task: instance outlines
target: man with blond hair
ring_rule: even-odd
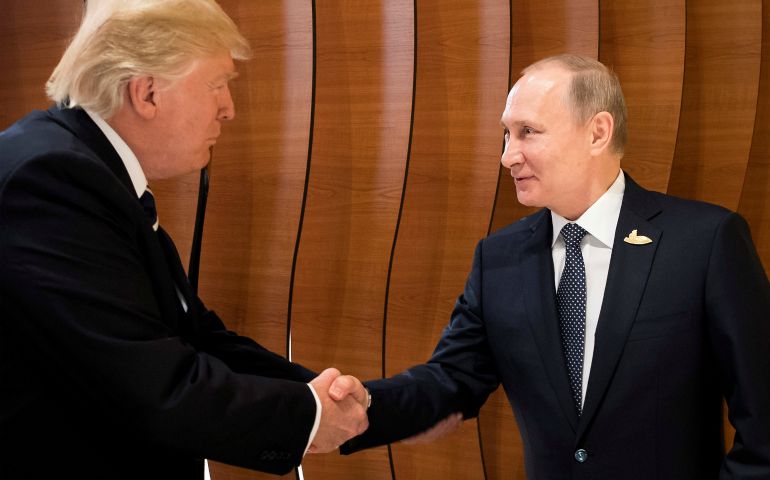
[[[468,280],[430,361],[395,377],[366,383],[373,397],[369,430],[342,447],[345,453],[412,435],[455,411],[468,418],[476,415],[489,394],[502,383],[519,424],[529,480],[728,480],[770,479],[770,285],[756,253],[746,222],[737,214],[716,206],[643,190],[620,167],[626,140],[626,109],[618,78],[598,61],[573,54],[548,58],[525,69],[509,95],[501,120],[506,144],[501,161],[513,178],[519,203],[545,208],[479,241]],[[736,430],[735,442],[725,456],[722,435],[722,399],[727,401],[730,419]],[[433,438],[457,425],[457,417],[451,417],[422,435],[423,440]]]
[[[148,181],[190,173],[205,166],[223,123],[232,119],[235,111],[227,82],[236,76],[233,60],[247,60],[251,49],[234,24],[214,0],[90,1],[81,26],[46,86],[55,107],[30,114],[0,134],[0,445],[0,479],[55,478],[69,473],[81,479],[202,478],[204,458],[274,473],[285,473],[298,464],[307,450],[326,452],[366,428],[366,395],[360,382],[331,368],[318,375],[226,330],[221,320],[192,292],[171,239],[159,225]]]

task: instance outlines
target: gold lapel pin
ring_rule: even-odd
[[[628,236],[624,238],[624,242],[634,245],[643,245],[647,244],[652,243],[652,240],[648,237],[640,235],[637,235],[637,229],[634,229]]]

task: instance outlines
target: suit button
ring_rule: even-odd
[[[575,453],[574,456],[575,460],[580,463],[584,463],[587,459],[588,458],[588,454],[586,450],[582,449],[578,449]]]

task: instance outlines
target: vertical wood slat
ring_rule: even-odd
[[[217,311],[229,327],[256,340],[265,347],[279,354],[286,354],[288,305],[291,271],[304,187],[309,143],[312,88],[312,6],[304,0],[257,2],[246,0],[220,0],[222,5],[252,45],[255,58],[235,66],[241,75],[230,85],[236,108],[236,119],[223,126],[223,133],[214,151],[211,166],[211,183],[201,259],[200,293],[208,307]],[[211,475],[215,480],[270,478],[274,476],[210,462]],[[176,191],[175,217],[194,209],[198,177],[195,173],[190,198]],[[174,237],[180,247],[189,250],[191,225],[189,231]],[[284,478],[295,478],[293,472]]]
[[[756,115],[749,159],[738,210],[746,219],[750,225],[754,242],[767,274],[770,275],[770,0],[764,0],[762,7],[762,31],[760,79]]]
[[[757,102],[762,25],[761,0],[736,0],[728,3],[718,0],[687,2],[686,54],[682,102],[676,150],[667,193],[679,196],[712,202],[734,210],[738,206],[747,166]]]
[[[665,192],[667,188],[676,142],[683,82],[685,43],[685,0],[622,0],[601,3],[601,19],[600,60],[619,75],[628,108],[628,143],[622,163],[623,169],[642,185],[649,189]]]
[[[512,0],[511,21],[510,86],[517,81],[523,68],[540,59],[560,53],[576,53],[596,57],[598,52],[599,32],[599,11],[598,0],[569,1],[565,0]],[[501,387],[492,394],[480,412],[479,421],[487,480],[508,479],[520,480],[525,478],[522,441],[511,407]],[[501,166],[495,206],[490,225],[490,231],[494,231],[539,209],[532,207],[526,207],[518,203],[514,184],[509,171]],[[504,101],[493,114],[498,120],[504,108]],[[502,131],[498,128],[500,143],[502,145]]]
[[[46,109],[51,105],[45,94],[45,84],[75,32],[83,13],[82,2],[55,0],[5,0],[2,4],[2,15],[0,15],[0,58],[4,66],[0,81],[0,131],[4,130],[32,109]]]
[[[485,234],[494,199],[500,144],[497,111],[504,102],[508,78],[508,2],[499,0],[447,2],[435,1],[417,1],[417,77],[412,148],[403,210],[393,262],[386,331],[386,376],[428,359],[449,316],[455,297],[461,292],[470,264],[474,243]],[[460,431],[434,444],[409,446],[394,443],[392,453],[396,478],[445,479],[483,478],[484,474],[475,421],[467,421]]]
[[[316,1],[316,86],[314,130],[308,194],[297,260],[292,309],[292,347],[296,360],[318,370],[331,366],[362,378],[376,378],[382,376],[383,309],[391,249],[397,222],[406,167],[412,102],[414,56],[413,3],[408,0],[367,0],[354,3],[342,0]],[[364,471],[367,478],[391,478],[387,447],[381,447],[345,457],[337,455],[307,456],[302,464],[306,479],[361,479]]]

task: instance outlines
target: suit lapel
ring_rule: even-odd
[[[171,239],[163,229],[159,228],[156,236],[148,224],[150,262],[159,267],[155,287],[160,290],[159,302],[163,301],[164,318],[166,322],[174,321],[173,328],[179,328],[185,335],[196,334],[196,322],[190,320],[199,316],[197,296],[193,294],[177,251]],[[125,188],[132,199],[136,201],[137,209],[141,209],[132,182],[123,162],[113,146],[85,111],[79,108],[67,109],[53,107],[48,110],[48,114],[59,124],[71,132],[88,146],[94,153],[114,174]],[[187,313],[182,310],[174,286],[180,290],[188,307]],[[170,272],[172,282],[169,282],[169,276],[160,271]],[[177,312],[176,317],[170,312]],[[169,303],[161,299],[168,299]],[[175,308],[168,308],[171,304]]]
[[[553,261],[551,252],[552,226],[549,210],[543,210],[532,228],[532,233],[520,251],[522,277],[520,282],[525,292],[524,296],[527,309],[527,317],[551,385],[563,412],[573,430],[577,430],[577,416],[571,396],[567,372],[562,352],[555,298]]]
[[[641,188],[626,175],[626,188],[616,230],[604,297],[598,321],[592,365],[582,414],[576,439],[577,443],[590,424],[604,397],[626,343],[627,336],[634,321],[647,281],[658,245],[663,233],[648,221],[660,212],[659,207],[650,193]],[[638,234],[649,237],[653,242],[645,245],[634,245],[622,241],[634,229],[638,229]]]

